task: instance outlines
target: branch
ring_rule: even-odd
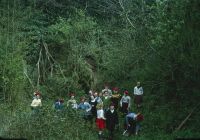
[[[180,130],[182,127],[190,117],[199,104],[195,107],[194,107],[190,113],[181,123],[175,130],[176,131]]]
[[[125,13],[126,17],[126,18],[130,24],[135,30],[136,28],[135,27],[128,16],[128,13],[124,11],[126,10],[125,9],[123,5],[122,0],[119,0],[119,3],[121,7]]]
[[[46,55],[53,60],[53,62],[57,64],[62,75],[66,82],[66,78],[62,70],[60,64],[52,57],[53,56],[49,53],[47,45],[44,41],[43,43],[46,53]],[[52,71],[54,70],[52,69],[53,67],[52,65],[51,70]],[[49,58],[49,60],[50,60],[50,59]]]
[[[40,75],[40,64],[42,53],[42,47],[40,50],[39,57],[38,61],[36,65],[38,69],[38,74],[37,87],[39,87],[39,81],[41,76]]]
[[[23,66],[23,72],[25,76],[26,76],[29,81],[29,82],[31,85],[34,90],[35,88],[35,87],[32,81],[29,77],[27,73],[27,67],[26,69],[24,60],[22,60]]]

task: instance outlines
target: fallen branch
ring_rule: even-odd
[[[175,130],[176,131],[180,130],[184,124],[185,124],[192,114],[198,105],[197,106],[193,108],[191,112],[189,114],[181,123]]]

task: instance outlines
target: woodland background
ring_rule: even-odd
[[[15,138],[23,137],[30,139],[56,139],[93,140],[97,139],[95,129],[84,128],[83,122],[75,117],[77,113],[68,110],[64,117],[67,120],[61,120],[54,117],[55,111],[51,108],[55,98],[62,97],[67,101],[69,92],[74,92],[78,95],[83,95],[88,92],[90,88],[101,90],[105,82],[111,86],[118,86],[121,90],[128,89],[131,93],[137,81],[141,81],[144,91],[144,100],[143,111],[145,118],[141,135],[135,138],[139,140],[148,139],[155,140],[181,138],[200,138],[199,107],[200,93],[200,46],[200,0],[0,0],[0,118],[0,136],[4,137]],[[30,105],[35,88],[41,90],[43,101],[43,108],[39,115],[34,117],[30,115]],[[181,123],[192,111],[191,115],[180,129],[175,131]],[[118,136],[118,140],[129,139],[120,135]]]

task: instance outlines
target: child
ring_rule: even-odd
[[[97,107],[97,113],[96,126],[97,126],[99,139],[102,139],[102,133],[105,128],[105,122],[106,118],[104,116],[103,104],[98,104]]]
[[[118,114],[116,110],[115,111],[115,107],[113,103],[109,105],[111,106],[110,107],[108,111],[106,111],[106,127],[108,130],[110,134],[109,135],[109,139],[112,140],[113,140],[115,127],[119,124],[118,118]]]
[[[138,132],[140,128],[140,122],[143,121],[144,118],[142,114],[140,113],[136,113],[138,114],[131,112],[127,114],[125,118],[125,131],[128,131],[129,136],[132,134],[138,135]]]
[[[77,108],[82,110],[82,113],[83,117],[86,121],[91,119],[91,110],[92,108],[90,104],[86,101],[85,97],[83,97],[81,99],[81,103],[77,106],[79,107]]]
[[[117,87],[113,88],[113,93],[111,98],[111,102],[115,105],[115,109],[118,109],[118,106],[120,98],[121,95],[118,93],[119,89],[120,88]]]
[[[40,97],[41,96],[40,93],[36,93],[35,96],[36,96],[35,100],[34,98],[31,104],[31,108],[33,111],[33,113],[35,113],[39,111],[39,109],[42,105],[42,103]]]
[[[70,100],[67,101],[67,107],[69,107],[69,106],[73,109],[77,109],[78,108],[77,101],[75,99],[75,95],[76,94],[72,93],[70,95]]]
[[[63,99],[57,99],[54,105],[55,109],[59,111],[63,109],[63,105],[64,101]]]
[[[97,102],[94,97],[95,96],[91,96],[90,99],[89,104],[90,104],[92,108],[91,109],[92,117],[95,117],[96,119],[97,113],[96,107],[97,103]]]
[[[120,101],[120,105],[122,113],[125,115],[127,114],[129,109],[130,109],[131,103],[131,99],[129,95],[128,97],[128,91],[126,91],[128,90],[124,91],[124,95],[122,97]]]

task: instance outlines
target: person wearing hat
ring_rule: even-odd
[[[122,113],[125,115],[127,114],[129,109],[130,109],[131,103],[131,98],[128,94],[128,93],[127,89],[125,92],[124,90],[124,95],[122,97],[120,101],[120,105]]]
[[[34,99],[38,98],[35,96],[41,93],[37,90],[33,92],[35,93],[34,94],[33,99]]]
[[[137,108],[140,108],[141,106],[141,104],[143,100],[143,89],[140,82],[137,82],[137,86],[134,87],[134,103],[136,104]]]
[[[63,105],[64,101],[63,99],[58,99],[56,100],[54,105],[55,109],[59,111],[63,109]]]
[[[104,115],[103,104],[97,104],[97,108],[96,106],[97,110],[97,111],[96,126],[97,126],[99,139],[102,139],[102,135],[103,131],[105,128],[106,127],[105,122],[106,119]]]
[[[109,110],[106,111],[106,128],[108,129],[109,133],[109,140],[113,140],[114,135],[114,131],[117,125],[119,124],[118,115],[117,111],[115,109],[115,105],[112,103],[111,102]]]
[[[77,101],[75,99],[75,95],[76,94],[72,93],[70,94],[70,98],[67,102],[67,107],[69,107],[69,106],[73,109],[77,109],[78,105],[77,106]]]
[[[32,109],[34,113],[38,112],[40,107],[42,106],[42,103],[40,97],[41,96],[40,93],[37,93],[35,94],[36,98],[34,99],[33,100],[31,104],[31,109]]]
[[[115,105],[115,109],[118,109],[118,106],[121,94],[120,96],[119,92],[119,88],[118,87],[114,87],[113,89],[113,93],[111,98],[111,102]]]
[[[123,134],[125,134],[125,132],[128,132],[129,136],[132,134],[138,135],[138,131],[140,130],[140,122],[143,121],[144,118],[142,114],[141,113],[137,113],[137,114],[133,112],[129,112],[126,116],[125,119],[125,123],[124,127],[125,125],[125,130]]]

